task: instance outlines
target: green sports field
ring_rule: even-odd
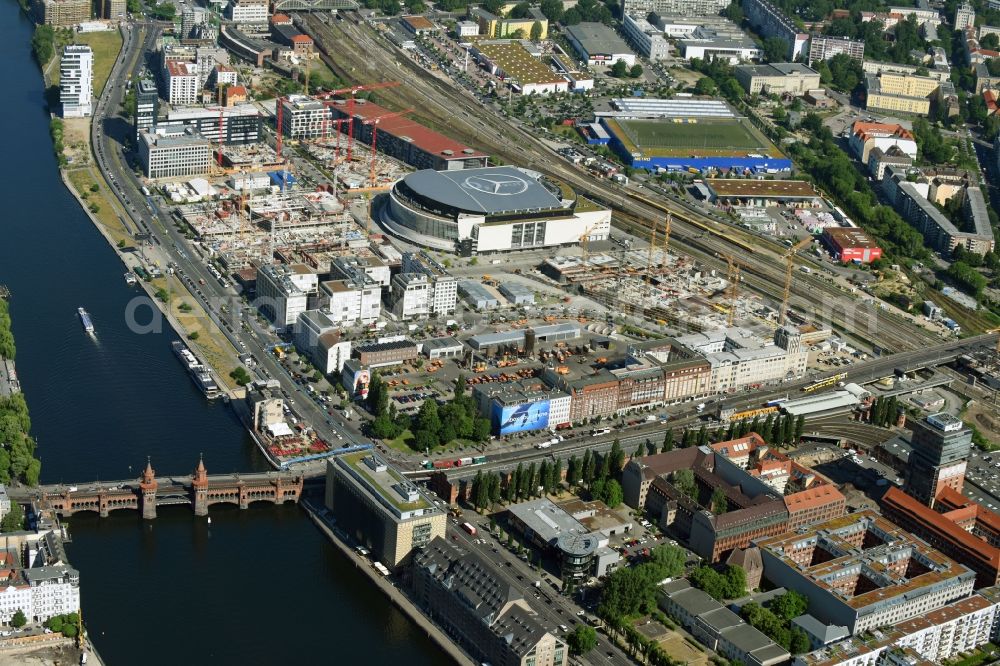
[[[609,120],[609,125],[630,152],[640,152],[650,157],[662,156],[667,157],[686,155],[713,156],[759,153],[771,156],[780,154],[774,146],[744,119],[697,119],[630,120],[620,119]]]

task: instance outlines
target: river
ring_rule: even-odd
[[[126,325],[125,308],[140,293],[124,284],[122,263],[61,183],[51,149],[41,76],[30,54],[31,24],[12,1],[0,4],[0,59],[5,63],[7,99],[0,107],[0,126],[7,128],[0,170],[0,282],[10,287],[18,371],[31,413],[45,483],[136,477],[149,456],[159,474],[190,473],[202,453],[210,473],[266,469],[265,463],[227,405],[205,402],[169,348],[174,332],[136,335]],[[211,526],[181,506],[164,509],[156,520],[144,523],[134,513],[119,513],[105,520],[89,513],[70,519],[69,559],[81,572],[83,616],[99,651],[109,664],[280,664],[318,662],[425,665],[448,663],[437,647],[381,596],[362,573],[326,541],[297,506],[255,505],[250,511],[213,507]],[[91,313],[97,332],[93,338],[83,331],[75,310],[82,305]]]

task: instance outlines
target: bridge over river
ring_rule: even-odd
[[[138,479],[74,485],[63,484],[32,487],[13,487],[8,490],[12,501],[38,501],[42,508],[48,508],[63,516],[85,511],[97,512],[104,517],[117,510],[139,510],[144,519],[155,519],[158,506],[186,504],[192,507],[195,515],[204,516],[211,505],[223,503],[234,504],[245,510],[253,502],[270,502],[276,504],[299,501],[306,478],[306,474],[284,471],[219,475],[208,475],[202,459],[192,474],[184,477],[157,478],[150,462]]]

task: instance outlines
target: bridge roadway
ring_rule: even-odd
[[[860,362],[839,371],[826,372],[803,379],[783,383],[771,389],[745,393],[710,403],[712,411],[721,408],[748,409],[761,406],[769,400],[802,397],[807,394],[794,395],[803,388],[818,381],[841,374],[848,376],[841,381],[865,384],[893,373],[898,368],[908,372],[947,363],[976,348],[996,345],[998,334],[985,334],[961,340],[955,340],[919,350],[904,352]],[[506,451],[489,456],[486,464],[445,470],[450,481],[472,478],[479,471],[493,471],[510,469],[520,463],[527,464],[545,458],[566,460],[573,455],[582,455],[585,450],[601,453],[609,450],[616,438],[627,454],[648,440],[659,446],[668,429],[673,429],[676,438],[686,426],[700,426],[703,422],[693,406],[684,413],[671,418],[668,424],[653,423],[638,426],[633,434],[615,434],[594,438],[584,434],[580,440],[570,438],[546,449],[525,448]],[[866,424],[852,423],[842,420],[839,426],[836,418],[824,413],[806,421],[808,425],[815,423],[814,431],[830,435],[840,429],[845,437],[870,445],[878,435]],[[422,469],[406,472],[412,479],[428,478],[431,471]]]

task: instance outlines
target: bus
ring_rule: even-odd
[[[477,532],[476,528],[468,522],[466,522],[461,525],[462,529],[472,536],[476,536]]]

